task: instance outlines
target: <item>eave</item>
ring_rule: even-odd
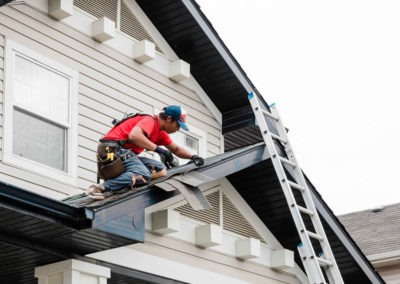
[[[225,150],[230,150],[259,142],[261,137],[243,139],[234,135],[237,130],[245,131],[255,125],[254,116],[248,98],[248,94],[257,90],[216,32],[211,24],[204,15],[195,1],[189,0],[177,1],[137,0],[137,2],[177,55],[191,65],[191,73],[222,114],[224,134],[232,134],[229,136],[225,135],[226,145]],[[266,102],[264,107],[268,108]]]

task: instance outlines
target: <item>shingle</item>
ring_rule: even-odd
[[[368,210],[346,214],[338,217],[339,219],[364,253],[368,256],[397,250],[400,250],[400,203],[386,206],[381,210],[376,212]]]

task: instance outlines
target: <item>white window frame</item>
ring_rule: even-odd
[[[4,141],[3,162],[17,168],[37,174],[46,178],[49,178],[68,185],[77,186],[77,108],[78,86],[78,72],[67,67],[59,63],[16,42],[6,39],[5,56],[5,69],[4,73],[5,79],[4,106]],[[13,113],[14,109],[13,94],[13,86],[15,59],[17,54],[32,61],[33,62],[46,68],[69,78],[70,79],[69,114],[69,125],[66,130],[67,140],[66,154],[67,164],[66,171],[62,171],[40,163],[17,155],[12,152],[13,144]]]

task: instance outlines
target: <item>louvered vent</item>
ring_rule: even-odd
[[[219,203],[220,205],[219,191],[217,191],[206,196],[207,200],[209,201],[213,208],[212,209],[204,210],[197,211],[193,210],[189,204],[186,204],[175,209],[177,211],[181,213],[181,215],[188,217],[207,223],[211,223],[219,225],[220,212],[220,208]]]
[[[74,5],[79,8],[92,15],[98,18],[106,17],[113,21],[117,24],[117,6],[118,1],[116,0],[74,0]]]
[[[148,33],[143,26],[129,8],[124,2],[125,1],[121,1],[121,15],[120,30],[125,33],[131,36],[139,41],[146,39],[154,43],[155,43],[151,36]],[[158,45],[156,43],[156,49],[160,52],[162,52]]]
[[[263,240],[259,235],[248,222],[244,217],[226,196],[223,193],[223,229],[248,237],[257,238],[255,239]]]

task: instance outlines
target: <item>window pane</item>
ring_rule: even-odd
[[[13,153],[15,154],[52,167],[66,172],[66,129],[52,124],[34,117],[15,109],[14,111],[13,138]]]
[[[69,121],[69,105],[70,83],[70,79],[50,69],[35,63],[24,57],[17,55],[15,57],[16,62],[14,82],[15,104],[33,113],[38,114],[51,120],[67,124]]]
[[[199,144],[199,143],[198,139],[195,138],[188,135],[185,135],[185,146],[191,150],[194,154],[198,154],[199,152],[199,148],[198,150]]]

